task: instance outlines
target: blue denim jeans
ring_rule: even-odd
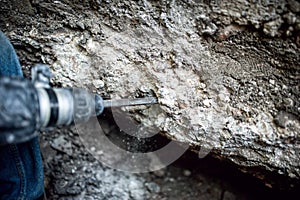
[[[0,200],[4,199],[7,200],[32,200],[40,198],[43,194],[44,190],[44,178],[42,160],[38,138],[35,138],[30,141],[18,144],[13,144],[0,146]],[[19,61],[13,47],[1,31],[0,32],[0,75],[23,76]]]

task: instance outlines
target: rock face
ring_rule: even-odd
[[[1,12],[1,27],[12,40],[18,51],[25,69],[32,63],[41,62],[50,64],[55,76],[54,84],[65,86],[84,86],[92,90],[113,98],[142,96],[152,94],[158,97],[159,105],[145,109],[132,115],[145,125],[158,127],[161,133],[172,139],[190,144],[203,156],[209,152],[217,157],[229,160],[260,177],[265,177],[260,172],[270,172],[296,179],[300,179],[299,151],[300,117],[300,53],[299,49],[300,43],[300,2],[293,0],[283,1],[237,1],[233,3],[220,1],[125,1],[51,1],[25,1],[28,11],[19,12],[20,6],[15,9],[12,4],[7,3],[0,7],[6,12]]]

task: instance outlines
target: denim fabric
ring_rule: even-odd
[[[32,200],[40,198],[43,194],[44,190],[44,178],[42,160],[38,138],[35,138],[25,143],[6,145],[0,146],[0,200],[4,199],[7,200]],[[12,46],[2,32],[0,30],[0,75],[23,76],[21,68],[16,54]]]

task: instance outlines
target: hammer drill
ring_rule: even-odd
[[[128,106],[150,104],[158,103],[156,97],[149,97],[133,99],[103,100],[101,96],[97,94],[93,94],[83,89],[77,88],[54,88],[50,86],[51,73],[48,65],[37,65],[31,69],[32,76],[32,80],[18,77],[0,77],[0,144],[17,143],[26,141],[37,135],[37,131],[50,127],[67,126],[75,122],[85,122],[91,117],[101,115],[105,107],[111,107]]]

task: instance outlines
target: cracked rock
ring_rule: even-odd
[[[197,152],[202,149],[201,157],[205,157],[207,153],[234,163],[242,169],[261,179],[268,179],[267,174],[274,173],[289,180],[298,180],[300,176],[299,153],[300,148],[299,139],[300,128],[299,123],[300,110],[299,93],[300,61],[299,38],[299,2],[293,0],[271,1],[261,3],[261,1],[183,1],[160,2],[156,1],[101,1],[87,0],[81,4],[70,1],[49,2],[40,0],[40,3],[30,3],[35,11],[35,16],[29,11],[20,13],[11,8],[8,0],[2,7],[0,26],[15,45],[26,74],[29,66],[39,62],[50,64],[55,77],[52,82],[56,85],[67,87],[73,86],[97,89],[97,93],[109,98],[136,97],[141,96],[141,91],[151,91],[158,99],[159,105],[147,108],[149,111],[131,111],[128,115],[134,117],[142,124],[156,124],[161,134],[171,139],[189,144]],[[57,136],[51,144],[52,148],[64,153],[67,157],[78,151],[62,136]],[[135,198],[144,197],[137,184],[129,185],[134,188],[130,195]],[[208,31],[209,37],[204,36],[200,30]],[[92,156],[79,155],[90,160]],[[47,53],[41,51],[47,46]]]

